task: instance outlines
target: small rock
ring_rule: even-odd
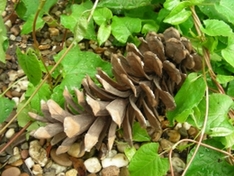
[[[58,36],[59,34],[59,30],[56,28],[49,28],[48,31],[49,29],[50,36]]]
[[[80,153],[81,148],[80,143],[73,143],[68,151],[68,154],[74,157],[78,157]]]
[[[129,176],[130,175],[129,171],[127,167],[123,167],[120,169],[120,173],[119,176]]]
[[[10,164],[13,166],[17,166],[16,167],[20,166],[24,163],[22,159],[20,159],[14,162]]]
[[[77,176],[78,173],[76,169],[72,169],[68,171],[65,173],[65,176]]]
[[[22,173],[18,176],[31,176],[27,173]]]
[[[116,154],[114,157],[110,158],[106,158],[102,160],[102,164],[103,168],[105,168],[109,166],[123,167],[128,165],[129,162],[127,158],[124,154],[120,153]]]
[[[30,141],[29,154],[35,162],[41,165],[42,167],[45,166],[48,160],[46,150],[40,146],[39,141],[37,140],[35,140],[31,142]]]
[[[25,142],[21,144],[21,149],[23,150],[27,150],[29,147],[28,142]]]
[[[11,164],[15,162],[20,159],[21,159],[21,158],[20,154],[16,154],[18,155],[14,155],[8,160],[8,164]]]
[[[178,142],[179,141],[181,137],[180,133],[176,130],[169,130],[168,129],[167,134],[169,138],[169,142],[170,141],[174,143]]]
[[[91,158],[90,158],[84,161],[84,164],[87,170],[91,173],[96,173],[100,171],[101,169],[101,165],[98,159],[99,158],[93,157]]]
[[[16,40],[16,36],[12,34],[9,36],[9,38],[10,40],[15,41]]]
[[[29,169],[32,168],[33,165],[35,164],[31,157],[28,158],[24,161],[27,166]]]
[[[179,158],[180,157],[172,157],[172,165],[174,169],[176,172],[180,172],[184,170],[186,165],[185,165],[184,161]]]
[[[50,48],[52,46],[48,44],[42,44],[44,45],[40,45],[38,46],[39,50],[46,50]]]
[[[189,123],[185,122],[184,121],[183,126],[186,130],[190,130],[189,129],[191,126]]]
[[[20,153],[20,154],[22,158],[22,159],[26,159],[29,155],[29,151],[27,150],[22,150]]]
[[[114,166],[111,166],[107,167],[103,169],[102,170],[101,172],[102,176],[119,176],[120,170],[118,167]]]
[[[168,140],[164,139],[162,139],[158,142],[160,142],[160,147],[163,151],[168,150],[170,150],[172,148],[173,144],[173,143]]]
[[[32,173],[37,176],[38,175],[42,175],[43,173],[43,171],[40,165],[39,164],[35,164],[32,169]]]
[[[66,153],[65,153],[58,155],[56,153],[56,149],[52,149],[50,153],[50,155],[53,161],[62,166],[68,166],[68,167],[72,165],[72,161],[69,159],[69,155]]]
[[[11,20],[7,20],[5,23],[5,25],[9,28],[13,27],[12,26],[12,24]]]
[[[13,33],[15,36],[19,35],[20,32],[19,27],[20,26],[15,26],[17,25],[13,26],[10,30],[12,34]]]
[[[117,142],[117,148],[119,152],[124,153],[125,149],[129,147],[129,145],[125,142]]]
[[[10,130],[9,128],[5,134],[5,137],[9,139],[10,138],[15,134],[15,129],[14,128],[10,128]]]
[[[9,168],[8,168],[2,172],[1,176],[19,176],[21,172],[19,171],[21,170],[16,167],[11,167]]]
[[[52,170],[53,169],[55,169],[55,173],[57,174],[62,173],[65,171],[66,171],[67,167],[66,166],[62,166],[58,164],[54,163],[51,165]],[[65,174],[64,173],[64,175],[65,175]],[[56,176],[57,176],[57,175],[56,174]]]

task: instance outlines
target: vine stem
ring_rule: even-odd
[[[100,0],[95,0],[95,2],[92,8],[89,16],[87,21],[89,22],[90,20],[93,15],[94,11],[96,8],[99,1]]]
[[[52,68],[49,73],[49,74],[46,74],[46,76],[44,78],[32,94],[29,98],[25,103],[13,117],[0,131],[0,134],[2,134],[6,129],[17,117],[22,111],[29,103],[39,90],[46,81],[48,79],[50,73],[51,75],[53,72],[61,62],[74,45],[74,42],[71,43],[71,44],[66,50],[58,61]]]

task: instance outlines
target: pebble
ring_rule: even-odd
[[[81,148],[80,143],[73,143],[70,147],[70,148],[67,153],[72,156],[74,157],[78,157],[80,153]]]
[[[14,128],[10,128],[10,130],[9,128],[5,134],[5,137],[8,139],[12,137],[15,133],[15,129]]]
[[[68,170],[65,174],[65,176],[77,176],[78,172],[76,169],[70,169],[72,170]]]
[[[92,157],[84,161],[84,164],[87,170],[91,173],[96,173],[100,171],[102,167],[101,166],[100,162],[99,162],[98,158],[94,157]]]
[[[62,166],[66,166],[68,167],[72,165],[72,161],[69,159],[69,155],[66,153],[61,154],[57,155],[56,153],[56,149],[55,148],[51,150],[50,155],[53,161],[58,164]]]
[[[176,130],[169,130],[168,129],[167,134],[169,138],[169,142],[170,141],[174,143],[178,142],[179,141],[181,137],[180,133]]]
[[[117,148],[119,152],[124,153],[125,149],[129,147],[129,145],[125,142],[117,142]]]
[[[114,156],[110,158],[108,158],[108,157],[102,160],[102,164],[103,168],[105,168],[109,166],[123,167],[128,165],[129,162],[127,158],[124,154],[120,153],[119,153]]]
[[[8,168],[2,172],[1,176],[19,176],[20,174],[21,173],[19,168],[15,167],[11,167],[9,168]]]
[[[184,161],[179,158],[180,157],[172,157],[172,165],[174,169],[176,172],[180,172],[184,170],[186,165],[185,165]]]
[[[164,139],[162,139],[158,142],[160,142],[160,147],[163,151],[168,150],[170,150],[172,148],[173,144],[173,143],[168,140]]]
[[[17,25],[13,26],[10,30],[10,32],[14,34],[15,36],[19,35],[20,32],[19,27],[20,26],[15,26]]]
[[[22,173],[18,176],[31,176],[27,173]]]
[[[49,28],[48,31],[49,29],[50,36],[58,36],[59,34],[59,30],[56,28]]]
[[[22,159],[20,159],[14,162],[10,164],[13,166],[17,166],[16,167],[20,166],[24,163]]]
[[[118,167],[114,166],[111,166],[107,167],[103,169],[102,168],[101,175],[104,176],[119,176],[120,170]]]
[[[21,150],[20,154],[22,159],[26,159],[29,155],[29,151],[24,149],[25,150]]]
[[[58,174],[63,172],[66,171],[67,167],[66,166],[62,166],[58,164],[54,163],[52,163],[51,168],[54,169],[55,169],[55,173]],[[65,175],[65,174],[64,173],[64,175]],[[56,176],[57,176],[57,175],[56,174]]]
[[[15,162],[20,159],[21,159],[21,158],[20,154],[16,154],[18,155],[13,155],[10,159],[9,157],[8,164],[11,164]]]
[[[39,141],[37,140],[33,140],[35,141],[31,141],[30,144],[29,150],[29,154],[35,162],[36,163],[40,164],[42,167],[45,166],[48,160],[46,150],[40,146]]]
[[[9,38],[10,40],[15,41],[16,40],[16,36],[12,34],[9,36]]]
[[[12,26],[12,24],[11,20],[7,20],[5,23],[5,25],[9,28],[13,27]]]
[[[29,157],[24,161],[27,166],[29,169],[32,168],[33,165],[35,164],[32,158],[30,157]]]
[[[37,176],[38,175],[42,175],[43,173],[43,171],[40,165],[39,164],[35,164],[34,166],[33,164],[32,173]]]

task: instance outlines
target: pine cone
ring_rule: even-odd
[[[66,107],[64,110],[52,100],[46,102],[42,102],[42,110],[44,117],[31,113],[28,114],[33,118],[46,123],[47,125],[32,132],[32,135],[37,138],[52,138],[51,143],[53,145],[63,141],[57,150],[57,154],[65,152],[69,150],[71,144],[80,138],[84,138],[83,146],[85,151],[90,151],[95,145],[98,149],[106,136],[108,140],[108,150],[112,148],[115,138],[116,128],[123,128],[123,137],[131,146],[132,142],[132,126],[134,121],[138,121],[143,129],[147,127],[147,120],[154,131],[160,135],[162,130],[158,115],[165,115],[165,110],[173,110],[176,106],[173,97],[178,90],[185,79],[187,70],[192,71],[200,70],[202,64],[200,56],[194,50],[190,42],[185,38],[180,36],[179,32],[173,28],[169,28],[162,34],[157,34],[153,32],[148,33],[145,39],[140,38],[141,43],[138,49],[133,43],[128,43],[126,49],[127,53],[126,56],[113,54],[111,58],[112,69],[114,78],[110,78],[106,73],[98,67],[96,77],[101,86],[97,86],[89,76],[85,77],[82,82],[83,90],[74,89],[78,100],[78,106],[73,100],[66,88],[64,91],[64,95],[66,102]]]

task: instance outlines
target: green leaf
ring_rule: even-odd
[[[16,52],[18,59],[20,65],[22,69],[23,69],[29,80],[33,85],[37,85],[40,81],[42,77],[42,73],[38,59],[36,55],[33,50],[34,49],[29,48],[25,55],[19,50],[21,49],[17,48]]]
[[[177,6],[180,2],[180,0],[166,0],[164,4],[163,3],[164,8],[171,11],[171,10]]]
[[[66,28],[70,30],[74,33],[74,37],[76,41],[77,42],[81,41],[83,38],[92,40],[96,40],[96,33],[94,27],[93,20],[91,19],[88,23],[88,18],[90,13],[90,9],[91,9],[93,5],[91,1],[87,1],[79,5],[76,4],[72,5],[72,9],[71,7],[72,13],[69,15],[61,15],[61,24]]]
[[[64,100],[62,93],[63,93],[65,86],[71,91],[74,87],[79,88],[80,88],[82,79],[83,79],[85,75],[90,75],[93,79],[96,73],[96,69],[97,67],[101,67],[108,75],[112,75],[111,72],[111,64],[101,59],[99,55],[95,54],[92,52],[86,52],[80,51],[79,47],[78,46],[74,46],[66,55],[62,62],[63,69],[62,76],[63,74],[63,79],[61,83],[61,84],[54,88],[53,92],[52,97],[55,101],[61,105],[63,104]],[[67,49],[63,49],[59,54],[54,57],[56,62],[59,58],[60,58],[65,51]]]
[[[2,17],[0,17],[0,61],[4,63],[5,63],[5,53],[3,45],[4,47],[4,43],[7,39],[6,28],[4,23]]]
[[[163,22],[171,24],[176,25],[180,24],[187,20],[191,15],[191,12],[184,9],[182,11],[178,12],[177,11],[175,15],[173,10],[173,13],[170,13],[163,21]]]
[[[105,8],[99,8],[95,9],[93,16],[93,18],[95,22],[96,23],[100,26],[101,25],[104,23],[106,23],[110,20],[111,20],[113,15],[112,14],[111,10],[107,9],[109,8],[103,7]]]
[[[109,37],[111,33],[111,26],[104,23],[103,23],[98,30],[97,38],[99,45],[102,45]]]
[[[205,28],[204,28],[201,26],[202,33],[203,32],[208,35],[213,36],[228,36],[232,34],[232,30],[228,24],[222,21],[214,19],[207,19],[209,20],[204,20],[203,22],[205,26]]]
[[[41,100],[44,100],[45,101],[49,99],[51,94],[50,86],[49,85],[44,83],[42,86],[35,95],[30,102],[31,108],[32,109],[38,111],[36,112],[40,112],[41,110]],[[29,98],[36,89],[38,87],[36,87],[32,84],[29,83],[28,87],[25,93],[25,97],[28,98]]]
[[[229,176],[233,175],[234,171],[234,167],[229,164],[226,159],[225,155],[217,151],[201,146],[200,147],[197,154],[196,154],[194,159],[187,171],[185,176],[206,176],[210,175],[217,176]],[[205,143],[212,146],[217,148],[222,149],[223,147],[220,143],[212,139],[205,141]],[[187,160],[189,161],[191,157],[194,152],[194,149],[192,149],[189,154]]]
[[[34,14],[33,14],[29,16],[27,20],[23,25],[21,32],[21,34],[28,34],[33,31],[32,25],[34,20]],[[44,26],[45,22],[41,17],[38,17],[36,23],[36,30],[40,29]]]
[[[227,95],[234,97],[234,81],[231,81],[228,85],[227,91]]]
[[[40,2],[42,1],[34,0],[20,0],[17,4],[15,8],[17,15],[22,19],[26,21],[27,21],[30,15],[34,14],[34,17],[40,5]],[[58,1],[56,0],[47,0],[44,5],[39,15],[40,17],[45,13],[49,12],[50,8]]]
[[[221,54],[225,61],[226,60],[233,68],[234,66],[234,58],[233,60],[234,56],[234,44],[229,45],[227,48],[226,48],[221,51]]]
[[[129,147],[125,149],[124,152],[129,161],[131,161],[131,160],[135,154],[136,152],[136,151],[135,147],[130,147],[132,148]]]
[[[98,7],[105,7],[113,9],[132,9],[137,8],[143,6],[149,5],[151,4],[151,0],[136,0],[132,1],[120,0],[103,0],[98,3]]]
[[[114,16],[112,20],[111,29],[112,27],[112,33],[113,35],[118,41],[122,43],[126,43],[129,36],[133,34],[134,33],[139,33],[141,30],[141,20],[137,18],[123,17],[122,18],[120,17]]]
[[[0,96],[0,108],[1,106],[0,115],[0,123],[4,122],[8,117],[12,111],[15,105],[15,102],[4,97]]]
[[[141,128],[140,124],[137,122],[135,122],[133,126],[133,135],[132,133],[133,137],[133,141],[139,142],[143,142],[150,141],[151,139],[146,130],[146,129]]]
[[[197,106],[202,99],[204,95],[205,91],[205,87],[206,87],[204,79],[201,77],[197,77],[199,76],[195,73],[190,73],[192,74],[189,74],[182,86],[178,92],[175,97],[176,107],[173,111],[168,111],[166,114],[167,117],[171,123],[175,120],[176,120],[179,122],[185,122],[190,113],[192,113],[195,106]]]
[[[220,84],[224,84],[229,82],[233,80],[234,80],[234,76],[224,75],[217,75],[216,79]]]
[[[2,13],[5,9],[7,0],[1,0],[0,3],[0,14],[2,14]]]
[[[133,157],[129,165],[129,171],[131,176],[153,176],[157,175],[158,176],[162,176],[166,175],[166,174],[169,169],[169,163],[168,159],[162,158],[157,154],[158,149],[159,145],[158,143],[150,143],[142,145]]]
[[[159,27],[158,23],[157,25],[155,21],[151,20],[147,22],[145,22],[147,23],[143,25],[141,32],[146,35],[148,32],[152,31],[157,32],[159,29]]]

